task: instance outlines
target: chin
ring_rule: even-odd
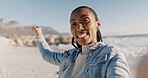
[[[84,46],[82,45],[86,45],[90,44],[90,40],[88,39],[78,39],[76,40],[80,45]]]
[[[79,44],[83,46],[84,45],[88,45],[90,43],[86,42],[78,42]]]

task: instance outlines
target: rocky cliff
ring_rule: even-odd
[[[3,18],[1,19],[0,20],[0,36],[1,36],[11,39],[16,42],[17,45],[20,46],[36,46],[36,42],[35,44],[33,41],[36,35],[30,28],[31,28],[31,24],[30,26],[23,26],[22,24],[15,20],[9,21],[8,22],[7,18]],[[46,41],[50,44],[67,44],[71,42],[71,35],[68,33],[64,33],[62,34],[58,32],[52,28],[48,26],[41,26],[44,34],[45,36]]]

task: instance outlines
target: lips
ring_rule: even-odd
[[[83,38],[88,35],[87,34],[87,33],[80,33],[82,34],[78,34],[77,37],[79,38]]]

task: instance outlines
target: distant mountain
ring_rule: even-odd
[[[24,35],[34,35],[35,34],[31,29],[30,30],[31,26],[23,26],[22,24],[15,20],[9,21],[8,22],[7,18],[1,18],[0,21],[0,35],[7,35],[11,34]],[[47,26],[46,26],[41,26],[44,34],[58,34],[56,35],[61,34],[52,28]]]

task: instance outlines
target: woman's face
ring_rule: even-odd
[[[86,45],[90,44],[98,42],[97,41],[97,30],[98,30],[100,26],[100,22],[98,21],[96,21],[95,17],[91,11],[89,9],[85,8],[80,8],[82,9],[79,9],[75,11],[71,14],[70,20],[71,28],[71,32],[74,37],[79,44],[82,45]]]

